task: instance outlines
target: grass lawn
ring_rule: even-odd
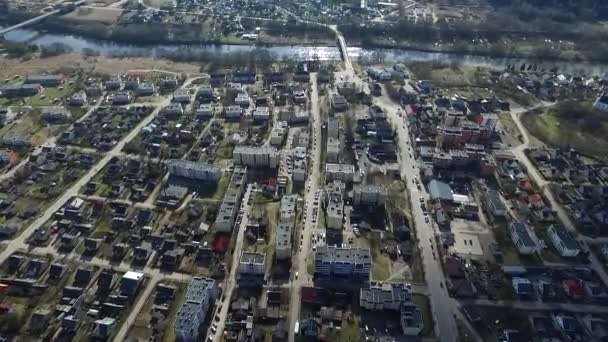
[[[217,147],[216,154],[216,158],[219,159],[232,159],[234,147],[235,146],[228,144],[224,145],[221,145]]]
[[[108,233],[112,232],[112,230],[110,222],[108,219],[102,218],[98,224],[96,225],[95,229],[92,234],[92,237],[96,238],[101,237]]]
[[[604,160],[608,160],[608,118],[605,114],[593,109],[591,102],[564,102],[542,110],[535,110],[522,115],[522,123],[528,130],[530,134],[552,147],[569,147],[574,148],[584,154]]]
[[[147,299],[131,329],[128,335],[136,337],[140,340],[147,341],[153,336],[153,329],[150,328],[151,310],[154,303],[154,291]],[[161,337],[160,341],[175,341],[175,337],[173,329],[173,326],[175,314],[180,305],[184,302],[187,286],[185,283],[172,282],[171,284],[177,286],[177,290],[175,298],[171,303],[170,301],[169,319],[161,323],[163,329],[164,327],[164,336]]]
[[[306,270],[309,275],[313,275],[314,273],[314,258],[310,257],[308,259],[307,257]]]
[[[221,200],[223,197],[226,190],[229,185],[230,181],[231,173],[224,172],[219,180],[215,191],[213,194],[212,198],[215,200]]]
[[[412,297],[412,301],[419,307],[424,325],[424,327],[419,336],[433,336],[434,328],[434,324],[431,309],[429,298],[423,295],[413,294]]]
[[[360,341],[360,337],[359,318],[357,317],[350,320],[346,319],[342,321],[341,329],[325,329],[324,333],[328,341],[348,342],[355,341]]]
[[[62,89],[58,88],[46,88],[39,94],[35,96],[26,99],[25,104],[29,106],[46,106],[61,105],[61,101],[66,97],[71,95],[73,91],[73,87],[67,84],[64,84]],[[59,99],[59,103],[53,100]]]
[[[390,277],[390,261],[389,257],[381,252],[382,247],[382,243],[379,234],[372,232],[364,233],[360,239],[359,237],[356,241],[358,246],[364,248],[368,247],[370,249],[372,257],[372,267],[371,271],[372,275],[372,279],[375,281],[384,281]]]
[[[25,113],[18,118],[14,120],[8,124],[0,128],[0,137],[4,137],[14,135],[29,135],[33,134],[40,129],[42,125],[39,119],[40,112],[37,110],[33,110]],[[19,108],[13,108],[13,111],[19,111]]]

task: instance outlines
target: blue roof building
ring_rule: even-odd
[[[197,277],[191,280],[188,286],[185,302],[181,306],[177,312],[175,322],[174,328],[177,341],[190,342],[199,341],[198,337],[200,332],[200,325],[205,321],[209,306],[214,297],[214,293],[215,281],[212,279]]]

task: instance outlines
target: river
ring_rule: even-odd
[[[171,51],[186,50],[218,54],[240,52],[250,52],[260,47],[249,45],[205,44],[160,44],[152,46],[139,45],[92,39],[76,35],[42,32],[35,29],[18,29],[5,34],[5,39],[18,42],[27,42],[40,46],[49,46],[55,43],[60,43],[69,47],[76,52],[80,52],[85,49],[104,55],[159,56],[165,51]],[[452,53],[444,53],[402,49],[371,49],[356,47],[348,47],[348,53],[351,59],[355,60],[360,56],[369,57],[376,51],[382,52],[386,56],[386,60],[393,62],[423,61],[459,64],[469,66],[479,66],[502,70],[508,65],[517,65],[535,63],[546,69],[556,68],[562,73],[583,73],[589,75],[604,75],[608,70],[608,64],[565,61],[544,61],[519,58],[502,58]],[[305,59],[316,55],[322,60],[340,60],[340,53],[338,47],[318,46],[270,46],[262,47],[275,56]]]

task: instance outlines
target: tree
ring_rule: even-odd
[[[0,317],[0,329],[5,333],[12,334],[18,332],[21,327],[21,320],[17,312],[10,312]]]

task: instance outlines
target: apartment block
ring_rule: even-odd
[[[265,270],[265,254],[257,253],[246,252],[242,252],[239,262],[238,273],[242,276],[264,276]]]
[[[213,165],[190,161],[173,159],[168,161],[167,164],[170,175],[192,179],[210,183],[217,183],[221,176],[221,170],[217,167]]]
[[[326,162],[331,163],[336,163],[339,161],[340,149],[340,140],[335,138],[329,137],[327,141],[326,150],[327,148],[326,158]]]
[[[410,284],[396,283],[383,283],[379,284],[374,284],[368,288],[362,288],[360,291],[360,307],[370,310],[399,310],[402,305],[411,302],[412,297]]]
[[[293,181],[296,182],[304,182],[306,178],[307,168],[307,164],[305,159],[300,159],[302,160],[294,160],[293,164],[292,177]]]
[[[369,280],[372,259],[369,249],[357,248],[343,248],[332,246],[320,246],[315,253],[314,268],[315,277],[326,277],[340,279],[362,280],[367,281]]]
[[[219,232],[231,232],[233,229],[243,195],[244,194],[247,182],[247,168],[242,166],[236,166],[231,177],[230,182],[227,188],[215,221],[212,228]]]
[[[354,165],[346,164],[326,163],[325,176],[326,181],[339,180],[345,182],[352,182],[354,178],[355,170]]]
[[[292,243],[292,231],[294,227],[297,213],[297,209],[298,195],[291,195],[289,196],[284,196],[281,201],[279,223],[277,228],[277,232],[275,236],[275,253],[277,259],[286,259],[291,257]]]
[[[199,335],[200,325],[205,321],[210,305],[214,301],[215,285],[215,280],[206,278],[196,277],[191,279],[187,290],[185,302],[182,303],[176,314],[174,326],[175,336],[177,341],[186,342],[192,342],[199,341]]]
[[[372,185],[354,185],[353,190],[353,203],[356,205],[365,205],[380,206],[384,205],[386,198],[386,192],[384,188],[380,186]]]
[[[278,121],[273,127],[270,134],[270,144],[274,146],[281,146],[283,143],[288,132],[289,128],[288,123],[284,121]]]
[[[260,168],[264,167],[273,169],[278,166],[280,158],[280,152],[275,148],[271,146],[263,146],[259,147],[251,146],[237,146],[233,152],[233,160],[236,165],[243,165],[254,168]]]

